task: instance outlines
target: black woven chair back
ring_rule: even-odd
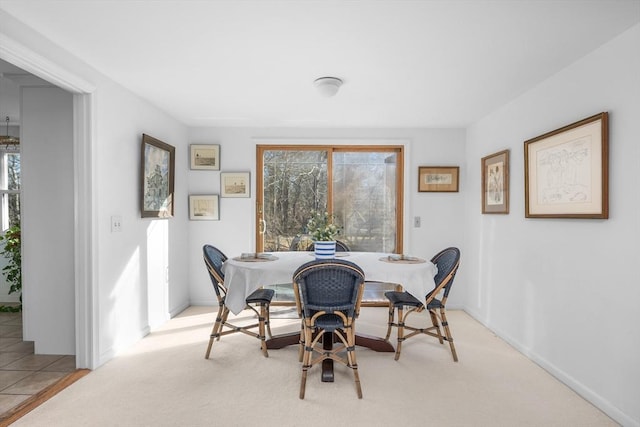
[[[219,298],[223,297],[221,290],[226,294],[225,288],[220,286],[224,284],[224,275],[222,268],[223,263],[227,260],[227,256],[214,246],[208,244],[203,246],[203,257],[209,273],[211,281],[217,296]]]
[[[364,282],[364,274],[361,268],[355,264],[346,260],[334,259],[332,260],[315,260],[304,264],[295,271],[293,279],[299,286],[303,312],[305,317],[311,316],[318,311],[326,311],[330,313],[336,311],[341,311],[351,318],[355,312],[360,284]]]
[[[349,252],[351,251],[349,247],[345,242],[338,240],[336,240],[336,252]]]
[[[458,248],[450,247],[441,251],[432,258],[431,262],[437,266],[438,271],[434,279],[436,286],[436,288],[453,272],[452,276],[444,288],[443,298],[448,297],[449,292],[454,280],[460,260],[460,252]]]

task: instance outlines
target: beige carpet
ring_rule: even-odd
[[[332,425],[368,426],[607,426],[616,425],[612,420],[516,351],[462,311],[450,311],[450,321],[460,360],[455,364],[447,347],[428,337],[413,338],[405,343],[400,361],[394,361],[392,353],[378,353],[358,346],[357,354],[364,399],[357,400],[351,371],[337,366],[335,383],[320,383],[319,366],[310,371],[305,400],[298,400],[300,373],[296,346],[280,350],[270,350],[270,358],[263,358],[256,339],[237,333],[214,343],[211,360],[204,359],[208,336],[214,317],[210,307],[191,307],[123,354],[78,381],[13,424],[17,426],[258,426],[309,426]],[[386,330],[386,308],[364,308],[357,329],[371,335],[383,335]],[[274,333],[295,331],[299,325],[296,319],[274,319],[273,324]]]

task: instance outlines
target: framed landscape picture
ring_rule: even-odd
[[[190,220],[219,220],[219,200],[218,195],[189,195],[189,216]]]
[[[190,147],[190,169],[195,170],[220,170],[220,145],[214,144],[210,145],[192,144]]]
[[[169,218],[174,216],[174,185],[175,163],[175,147],[165,143],[148,135],[143,133],[141,149],[141,169],[142,173],[141,180],[141,217]]]
[[[439,166],[419,166],[419,179],[418,192],[459,192],[459,167],[455,166],[447,166],[443,167]]]
[[[604,219],[608,218],[608,112],[603,112],[526,141],[524,145],[525,151],[525,217],[530,218],[577,218]]]
[[[509,150],[504,150],[482,158],[481,160],[482,182],[482,214],[509,214]]]
[[[250,172],[221,172],[221,197],[228,197],[243,198],[250,197]]]

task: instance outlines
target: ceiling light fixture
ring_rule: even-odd
[[[5,145],[7,149],[9,145],[19,145],[19,138],[10,136],[9,133],[9,124],[10,120],[9,116],[6,116],[6,136],[4,136],[0,137],[0,145]]]
[[[336,94],[343,83],[341,79],[334,77],[322,77],[315,80],[314,83],[318,90],[320,94],[326,97],[331,97]]]

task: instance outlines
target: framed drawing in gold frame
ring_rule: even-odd
[[[608,112],[603,112],[526,141],[525,142],[525,217],[530,218],[577,218],[604,219],[608,218]]]
[[[459,192],[459,166],[419,166],[419,177],[418,192]]]
[[[482,214],[509,214],[509,150],[504,150],[487,156],[481,159],[482,183]]]

